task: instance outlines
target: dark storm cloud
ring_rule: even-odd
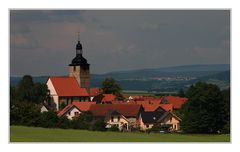
[[[20,75],[28,73],[34,75],[60,75],[67,74],[67,66],[76,53],[74,49],[78,32],[80,30],[81,39],[83,46],[84,55],[88,60],[91,65],[91,73],[102,73],[111,71],[169,66],[174,65],[216,63],[230,63],[230,12],[225,10],[213,11],[208,10],[186,11],[159,10],[147,11],[96,11],[54,10],[34,11],[12,10],[10,13],[10,36],[11,40],[10,45],[11,51],[10,55],[11,59],[11,75]]]

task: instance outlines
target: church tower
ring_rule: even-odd
[[[78,83],[81,88],[87,88],[88,91],[90,87],[90,74],[89,70],[90,64],[88,64],[86,59],[83,57],[82,53],[82,43],[81,45],[80,41],[78,36],[78,41],[76,45],[76,56],[72,61],[70,65],[69,63],[69,77],[75,77]]]

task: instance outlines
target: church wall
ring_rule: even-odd
[[[55,89],[50,79],[48,79],[47,83],[46,83],[48,88],[50,92],[50,96],[52,100],[50,101],[55,103],[54,104],[56,105],[56,109],[58,112],[59,108],[58,110],[59,104],[58,97]]]

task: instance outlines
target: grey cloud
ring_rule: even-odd
[[[21,75],[28,72],[37,75],[47,75],[56,74],[63,75],[67,73],[67,66],[75,54],[75,45],[77,37],[77,32],[80,28],[81,41],[83,45],[83,53],[91,65],[91,73],[100,73],[121,70],[160,67],[167,66],[188,64],[211,63],[230,63],[230,15],[229,11],[220,10],[216,11],[204,10],[190,11],[156,10],[150,11],[144,10],[132,11],[128,10],[120,11],[106,11],[102,10],[96,11],[89,10],[81,11],[73,10],[69,11],[63,10],[37,10],[23,11],[13,10],[10,14],[10,34],[11,40],[10,44],[11,52],[10,56],[11,62],[11,74],[16,75]],[[27,55],[29,59],[22,61]],[[34,62],[38,60],[41,64]]]

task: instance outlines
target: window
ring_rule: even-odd
[[[149,128],[149,125],[147,123],[146,128]]]
[[[118,116],[118,123],[120,120],[120,116]]]
[[[75,116],[79,115],[79,112],[74,112]]]
[[[76,66],[74,66],[73,69],[73,71],[76,71]]]
[[[113,122],[114,121],[114,117],[111,117],[111,121]]]
[[[170,117],[170,124],[172,121],[172,117]]]

